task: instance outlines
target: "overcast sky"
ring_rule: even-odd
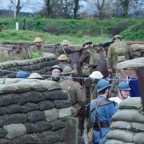
[[[24,4],[25,2],[25,6],[21,9],[21,12],[31,12],[32,13],[42,9],[42,8],[44,5],[44,1],[42,0],[21,0]],[[0,0],[0,9],[10,9],[14,10],[14,4],[13,6],[10,2],[10,0]],[[18,0],[13,0],[15,2]]]

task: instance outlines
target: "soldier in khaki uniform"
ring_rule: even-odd
[[[79,60],[80,65],[82,68],[82,76],[87,78],[93,71],[97,70],[97,68],[99,61],[99,54],[95,52],[97,51],[93,48],[92,43],[92,42],[88,40],[84,42],[82,46],[82,54]],[[90,93],[91,81],[90,79],[86,79],[85,82],[85,87],[87,102],[89,102],[90,98]]]
[[[122,37],[118,35],[115,35],[113,38],[114,43],[112,44],[111,45],[108,50],[107,59],[107,63],[108,71],[113,73],[113,75],[116,71],[116,66],[118,63],[132,58],[133,56],[132,52],[128,45],[124,42],[122,42]]]
[[[59,64],[62,69],[66,68],[64,67],[66,66],[70,66],[71,67],[69,63],[68,57],[64,54],[61,54],[58,58],[58,59],[60,63]],[[75,64],[73,64],[73,68],[75,72],[74,71],[75,75],[77,75],[78,71],[77,73],[77,65]]]
[[[63,70],[65,66],[70,66],[68,58],[65,54],[61,54],[58,58],[59,62],[59,66],[60,65]]]
[[[86,94],[82,93],[82,86],[77,82],[72,80],[72,75],[74,72],[74,71],[71,67],[67,66],[66,66],[63,71],[62,74],[64,77],[64,79],[60,84],[63,90],[64,91],[68,94],[70,101],[71,99],[72,106],[72,110],[73,116],[75,116],[79,117],[80,123],[80,129],[82,133],[83,126],[83,122],[80,121],[84,120],[84,117],[82,117],[85,107],[85,99],[86,101],[85,95]]]
[[[42,39],[38,37],[34,40],[34,47],[33,45],[30,49],[32,57],[33,58],[42,57],[43,56],[44,48],[42,45]]]
[[[57,54],[55,55],[60,56],[62,54],[66,54],[64,55],[69,56],[67,55],[75,52],[79,52],[79,49],[75,49],[71,47],[70,48],[70,44],[68,40],[63,40],[60,45],[57,51]]]

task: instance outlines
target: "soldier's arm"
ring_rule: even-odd
[[[74,53],[79,51],[80,50],[70,47],[66,49],[65,50],[67,54],[69,54]]]
[[[90,55],[90,53],[88,51],[84,51],[84,52],[80,58],[79,61],[80,65],[82,65],[82,63],[86,61],[86,60]]]
[[[112,56],[112,47],[110,46],[108,50],[107,57],[107,67],[108,69],[112,68],[112,62],[111,64]]]
[[[85,94],[82,93],[82,86],[78,83],[75,85],[76,91],[77,100],[81,106],[82,107],[84,107],[85,106],[86,98]]]

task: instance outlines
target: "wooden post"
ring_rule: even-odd
[[[78,118],[71,117],[67,119],[66,126],[66,136],[65,143],[68,144],[78,144],[78,127],[79,125]]]
[[[142,109],[144,112],[144,67],[139,67],[138,69],[137,67],[136,73],[137,71],[138,81],[139,89],[142,102]]]

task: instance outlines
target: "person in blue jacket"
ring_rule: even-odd
[[[103,79],[99,80],[97,85],[98,93],[98,97],[96,99],[92,100],[90,104],[90,108],[91,120],[93,124],[93,144],[104,144],[106,141],[106,135],[109,131],[110,129],[111,119],[113,115],[114,115],[117,110],[117,104],[115,102],[108,100],[109,92],[111,85],[107,80]]]

